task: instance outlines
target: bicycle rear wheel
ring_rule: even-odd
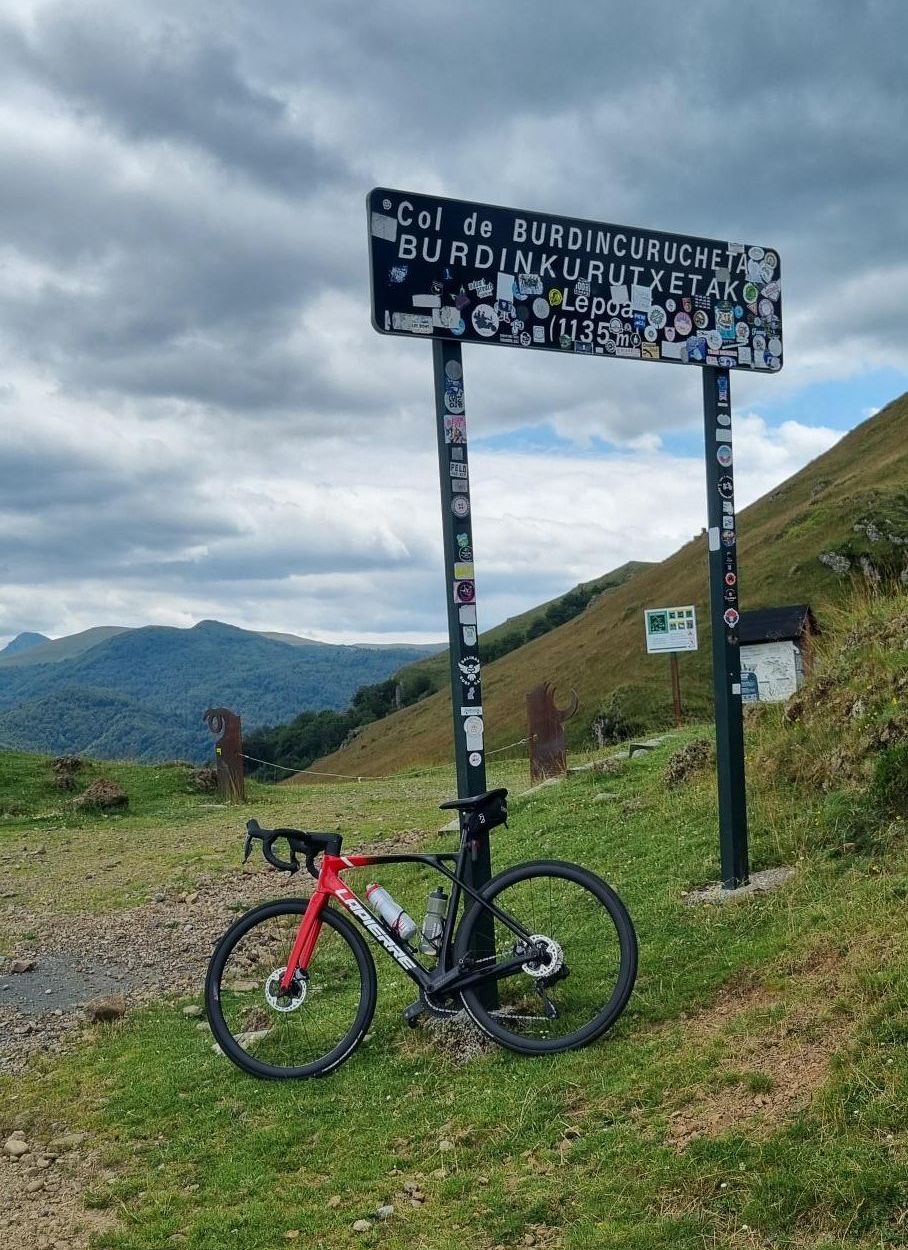
[[[206,977],[205,1004],[212,1031],[224,1054],[247,1073],[272,1079],[303,1078],[327,1074],[347,1058],[363,1038],[374,1013],[377,989],[374,962],[365,943],[348,919],[326,906],[321,914],[322,927],[307,974],[297,973],[288,995],[280,992],[280,982],[308,901],[300,899],[269,902],[242,916],[221,939],[213,954]]]
[[[510,868],[492,879],[482,892],[482,899],[493,903],[534,938],[531,946],[477,901],[463,919],[456,939],[455,958],[465,958],[473,945],[477,928],[494,931],[494,962],[502,962],[526,950],[529,958],[516,972],[498,979],[498,1006],[491,1010],[482,1003],[483,986],[462,991],[461,997],[468,1014],[483,1031],[501,1045],[524,1054],[551,1054],[587,1046],[603,1034],[621,1016],[632,991],[637,971],[637,943],[631,919],[621,899],[602,878],[577,865],[556,861],[538,861]]]

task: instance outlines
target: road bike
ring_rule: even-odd
[[[316,1077],[332,1072],[352,1054],[368,1030],[377,1003],[376,968],[365,936],[386,953],[416,984],[420,996],[403,1014],[414,1027],[422,1014],[451,1015],[462,1008],[483,1033],[505,1048],[527,1055],[554,1054],[586,1046],[602,1036],[621,1015],[632,992],[637,970],[637,941],[630,915],[616,892],[601,878],[579,865],[553,860],[530,861],[504,870],[478,889],[469,883],[468,869],[492,828],[507,822],[507,789],[498,789],[439,805],[460,813],[460,845],[456,853],[343,855],[341,835],[288,829],[262,830],[254,819],[247,824],[244,861],[258,839],[269,864],[292,875],[300,869],[299,854],[317,884],[311,897],[269,901],[241,916],[218,942],[208,968],[204,998],[211,1029],[224,1054],[247,1073],[271,1079]],[[402,863],[425,865],[445,877],[451,892],[434,891],[422,930],[380,890],[395,912],[368,905],[377,886],[368,886],[364,902],[342,880],[345,870]],[[289,860],[280,859],[272,848],[282,838],[289,844]]]

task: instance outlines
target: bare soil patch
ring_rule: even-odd
[[[846,958],[835,951],[813,952],[804,958],[781,987],[750,980],[725,990],[711,1007],[684,1022],[682,1046],[686,1052],[705,1049],[716,1061],[710,1083],[684,1091],[682,1106],[675,1095],[668,1113],[667,1140],[680,1150],[700,1136],[717,1136],[737,1128],[768,1132],[807,1107],[815,1094],[827,1081],[832,1057],[847,1041],[854,1025],[851,1016],[835,1007],[835,999],[847,981],[849,970]]]
[[[83,1134],[57,1134],[40,1143],[29,1135],[27,1152],[16,1160],[4,1151],[0,1152],[0,1244],[12,1250],[87,1250],[91,1235],[111,1227],[115,1221],[109,1212],[86,1209],[83,1204],[84,1193],[104,1175]]]

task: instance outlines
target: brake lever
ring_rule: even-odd
[[[244,845],[243,863],[247,862],[251,854],[254,840],[261,840],[264,844],[264,836],[256,820],[252,819],[247,822],[246,829],[247,830]]]
[[[263,852],[267,861],[280,871],[287,872],[292,875],[299,871],[300,865],[295,851],[291,845],[290,854],[290,861],[284,861],[274,854],[272,847],[277,838],[287,835],[278,832],[274,832],[267,836],[263,837]]]

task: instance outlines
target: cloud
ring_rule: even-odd
[[[881,368],[908,370],[908,222],[904,209],[904,169],[908,166],[903,49],[908,38],[908,9],[892,0],[860,9],[839,0],[732,10],[718,1],[664,10],[644,25],[637,10],[574,0],[555,17],[539,0],[514,8],[467,0],[455,8],[388,4],[202,3],[10,0],[0,17],[0,464],[6,596],[0,630],[59,633],[104,621],[186,623],[203,616],[340,638],[444,633],[431,368],[428,344],[378,337],[369,325],[364,194],[376,183],[723,238],[761,239],[781,252],[786,296],[786,366],[781,376],[733,379],[740,490],[754,497],[830,445],[834,433],[796,420],[774,424],[771,404],[816,383]],[[529,353],[468,351],[465,384],[472,437],[503,439],[513,430],[555,430],[563,451],[473,453],[481,613],[487,624],[627,560],[662,556],[702,526],[701,465],[667,450],[678,432],[696,439],[702,424],[699,372]]]

